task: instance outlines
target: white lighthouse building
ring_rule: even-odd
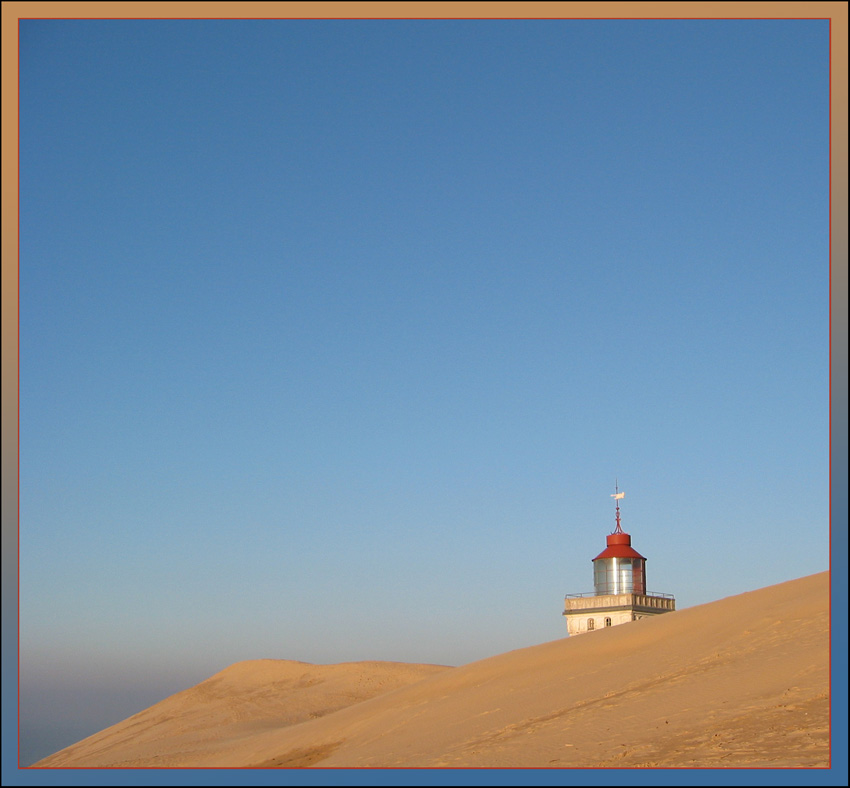
[[[622,530],[620,518],[620,500],[626,495],[615,486],[615,492],[612,496],[616,502],[616,528],[607,536],[607,548],[592,560],[594,584],[594,592],[567,594],[565,598],[565,608],[562,614],[566,620],[569,636],[625,623],[675,610],[675,598],[670,594],[647,591],[646,574],[646,559],[631,546],[631,536]]]

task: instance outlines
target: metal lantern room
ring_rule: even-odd
[[[616,530],[607,536],[607,548],[593,559],[595,595],[602,595],[630,593],[646,594],[646,573],[645,568],[646,558],[632,548],[630,535],[621,529],[619,502],[625,494],[618,491],[612,496],[617,500],[616,513]]]

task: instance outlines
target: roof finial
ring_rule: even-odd
[[[619,500],[625,497],[625,492],[619,492],[618,487],[618,482],[615,478],[615,494],[610,495],[616,500],[616,527],[614,533],[623,533],[620,522],[620,517]]]

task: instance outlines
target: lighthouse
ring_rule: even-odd
[[[568,636],[575,635],[629,622],[675,610],[675,600],[672,594],[647,591],[646,572],[646,558],[632,547],[631,536],[621,528],[620,502],[625,496],[615,483],[615,493],[611,495],[615,500],[615,530],[607,536],[606,548],[592,560],[594,592],[566,594],[563,614],[566,620]]]

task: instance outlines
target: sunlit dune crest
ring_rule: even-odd
[[[34,764],[41,767],[803,767],[829,767],[829,576],[825,572],[673,613],[525,648],[458,667],[385,662],[365,662],[324,665],[269,659],[237,663],[203,682]]]

